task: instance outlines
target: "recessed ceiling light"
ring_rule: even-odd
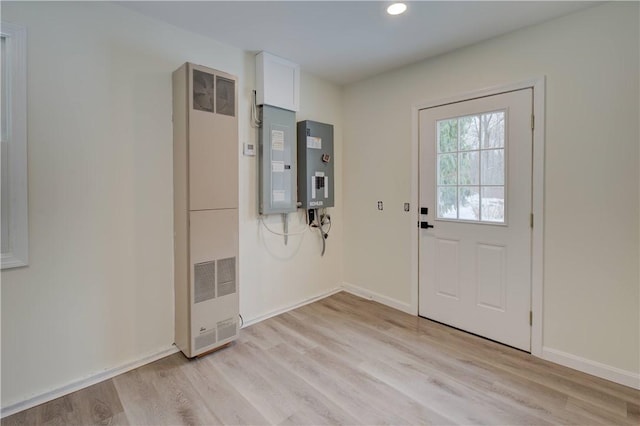
[[[403,13],[406,11],[407,7],[405,3],[395,3],[390,5],[387,9],[387,13],[391,15],[398,15]]]

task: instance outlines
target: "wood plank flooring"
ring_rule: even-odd
[[[619,385],[535,358],[527,354],[343,292],[243,329],[239,340],[230,347],[200,359],[188,360],[181,354],[176,354],[104,382],[3,419],[1,425],[69,424],[192,425],[232,424],[236,425],[439,424],[521,424],[640,425],[640,391]]]

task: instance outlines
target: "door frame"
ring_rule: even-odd
[[[412,209],[411,232],[411,312],[418,316],[419,260],[419,230],[416,224],[419,220],[419,111],[425,109],[528,88],[533,88],[533,109],[534,119],[532,169],[532,212],[534,216],[534,226],[532,230],[531,247],[531,309],[533,317],[531,329],[531,354],[538,357],[542,358],[543,336],[543,321],[544,225],[544,157],[545,135],[545,96],[546,80],[544,76],[518,82],[494,86],[479,90],[462,93],[448,97],[429,100],[412,105],[411,190],[411,204],[416,207]]]

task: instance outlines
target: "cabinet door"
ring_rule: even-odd
[[[229,208],[238,208],[238,150],[237,85],[234,77],[192,64],[189,70],[189,164],[190,210],[199,210]]]

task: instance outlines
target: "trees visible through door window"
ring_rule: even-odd
[[[505,111],[495,111],[437,121],[437,218],[442,219],[497,223],[505,223]]]

